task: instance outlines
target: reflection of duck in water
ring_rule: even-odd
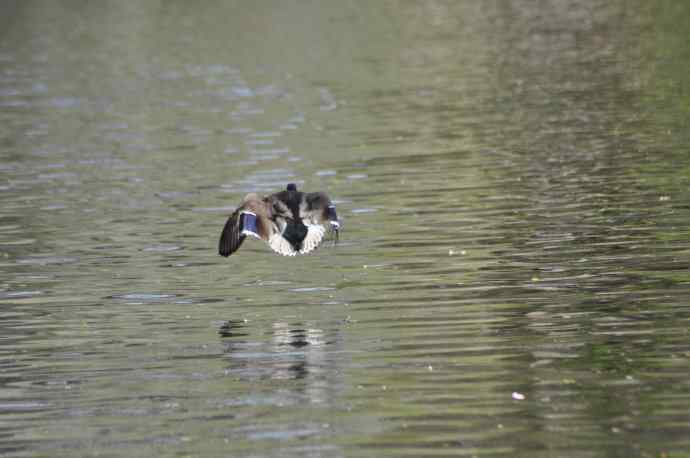
[[[279,321],[272,324],[270,342],[262,342],[251,340],[250,334],[246,327],[246,320],[228,320],[219,327],[218,333],[224,341],[226,351],[233,362],[226,372],[233,371],[246,376],[269,377],[273,379],[304,379],[311,375],[323,373],[326,362],[324,345],[331,343],[326,341],[325,334],[323,330],[298,323],[290,324],[286,322]],[[315,393],[314,397],[323,398],[321,394]]]
[[[340,226],[334,206],[325,192],[305,193],[297,191],[296,184],[288,184],[286,190],[261,198],[255,192],[245,196],[239,208],[230,216],[223,229],[219,243],[219,254],[227,257],[238,249],[247,235],[266,241],[275,252],[285,256],[292,256],[309,253],[318,247],[322,241],[327,229],[326,224],[335,232],[336,240]]]
[[[307,403],[338,408],[348,392],[350,385],[344,376],[345,366],[351,362],[351,354],[346,351],[342,328],[345,322],[335,322],[324,330],[318,322],[302,322],[274,321],[269,323],[261,320],[253,322],[241,319],[227,321],[221,324],[218,330],[224,350],[223,361],[225,365],[224,374],[249,386],[258,383],[262,385],[269,379],[278,383],[267,398],[263,390],[247,390],[240,401],[254,402],[259,397],[262,403],[266,402],[273,406],[297,406],[301,408]],[[285,385],[280,382],[290,380]]]
[[[281,379],[304,379],[311,375],[317,374],[323,371],[324,350],[324,334],[321,329],[305,327],[298,323],[293,325],[283,322],[274,322],[272,341],[276,355],[285,354],[291,355],[288,360],[278,362],[275,366],[276,371],[272,374],[272,378]],[[313,398],[323,397],[314,393]]]
[[[289,324],[281,321],[273,323],[273,333],[272,340],[276,350],[280,350],[281,347],[290,346],[296,349],[308,346],[321,346],[325,344],[324,335],[324,331],[317,328],[306,327],[299,323]]]

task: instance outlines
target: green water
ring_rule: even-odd
[[[690,91],[690,7],[676,1],[533,1],[153,2],[7,1],[0,16],[0,455],[16,457],[135,456],[330,457],[690,457]],[[247,241],[236,256],[221,258],[215,250],[225,219],[246,192],[277,192],[291,181],[308,191],[324,190],[336,201],[344,226],[338,245],[326,244],[311,256],[283,259],[257,241]]]

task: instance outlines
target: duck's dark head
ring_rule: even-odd
[[[289,183],[286,190],[289,191],[297,191],[297,187],[296,184],[292,183]]]

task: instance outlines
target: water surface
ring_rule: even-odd
[[[690,8],[674,2],[552,0],[541,2],[175,2],[118,3],[6,1],[0,38],[0,455],[21,457],[130,456],[344,457],[348,456],[627,457],[690,456],[690,276],[688,80]],[[311,256],[285,260],[252,240],[228,260],[215,254],[224,220],[246,192],[276,192],[290,181],[307,190],[326,190],[336,201],[344,226],[339,245],[328,243]]]

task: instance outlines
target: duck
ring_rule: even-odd
[[[297,190],[296,184],[290,182],[285,190],[263,197],[251,192],[245,196],[235,211],[229,216],[220,236],[218,251],[221,256],[228,257],[239,249],[246,237],[250,237],[262,240],[275,252],[283,256],[293,256],[311,253],[322,243],[327,232],[332,231],[337,242],[341,225],[337,215],[336,208],[326,193],[320,192],[305,193]]]

